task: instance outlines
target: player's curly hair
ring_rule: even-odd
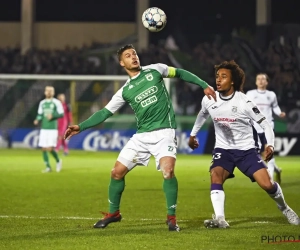
[[[265,73],[260,72],[262,73],[258,73],[257,72],[256,77],[259,75],[264,75],[266,78],[266,80],[269,84],[270,79],[268,75]]]
[[[227,69],[231,71],[232,79],[234,84],[233,85],[234,90],[243,92],[243,88],[245,80],[245,74],[244,72],[234,60],[230,60],[232,61],[225,61],[218,65],[216,65],[214,66],[215,70],[215,74],[217,74],[217,71],[220,69]]]
[[[119,62],[121,59],[121,57],[124,51],[128,49],[134,49],[135,51],[135,47],[131,44],[126,44],[128,45],[125,45],[117,50],[117,55]]]

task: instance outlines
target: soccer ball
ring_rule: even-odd
[[[159,8],[155,7],[151,7],[144,11],[144,12],[142,16],[142,21],[145,28],[147,29],[151,32],[157,32],[161,31],[166,25],[167,21],[166,13],[165,15],[164,11]]]

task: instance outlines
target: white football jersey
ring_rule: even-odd
[[[251,90],[246,93],[247,97],[255,103],[259,109],[265,116],[268,122],[269,122],[273,129],[274,129],[274,122],[272,110],[276,115],[280,115],[281,111],[280,107],[278,105],[276,94],[272,91],[267,90],[263,91],[256,89],[252,90]],[[253,124],[255,128],[258,133],[262,133],[264,132],[260,126],[256,123]]]
[[[223,99],[217,91],[217,103],[212,99],[210,100],[205,96],[202,101],[202,105],[199,115],[203,117],[199,123],[200,124],[195,123],[191,136],[195,136],[207,117],[210,115],[213,121],[215,130],[216,138],[215,148],[247,150],[256,147],[253,135],[253,121],[257,122],[264,119],[265,117],[251,100],[243,93],[239,91],[235,91],[229,98]]]

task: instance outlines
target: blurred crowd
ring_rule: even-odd
[[[67,46],[64,50],[44,50],[42,49],[38,50],[34,49],[30,50],[24,55],[22,55],[19,48],[11,48],[9,47],[0,49],[0,73],[23,74],[103,74],[105,73],[101,67],[99,62],[90,59],[83,55],[91,48],[84,45],[82,48],[72,48]]]
[[[300,58],[299,49],[294,49],[291,44],[287,43],[283,45],[275,42],[271,42],[267,50],[263,52],[258,50],[261,55],[263,65],[265,65],[265,69],[271,79],[271,83],[270,87],[276,92],[279,97],[279,101],[284,105],[289,105],[289,102],[293,102],[299,98],[300,90],[300,73],[299,60]]]
[[[23,74],[119,74],[125,73],[119,65],[117,58],[113,54],[108,57],[102,58],[96,55],[91,56],[89,51],[105,47],[106,45],[95,43],[89,46],[84,45],[80,48],[75,48],[67,47],[62,50],[39,50],[33,49],[22,55],[19,48],[4,48],[0,49],[0,73]],[[280,44],[272,41],[266,50],[259,50],[255,51],[261,64],[264,68],[260,71],[266,72],[271,78],[270,88],[274,89],[282,103],[295,99],[299,94],[300,74],[297,51],[289,44]],[[241,55],[234,44],[230,42],[226,43],[217,40],[211,43],[206,42],[198,44],[193,50],[189,51],[189,61],[198,71],[194,72],[212,85],[214,84],[214,65],[226,60],[230,60],[234,59],[246,72],[246,80],[245,89],[255,88],[255,73],[253,67],[249,67],[249,61],[245,60]],[[146,50],[139,52],[139,54],[142,65],[146,65],[159,62],[178,67],[186,68],[178,58],[170,57],[169,50],[162,46],[151,46]],[[191,85],[179,84],[177,87],[177,97],[179,106],[185,107],[182,113],[194,113],[197,107],[190,108],[199,97],[199,93]],[[172,51],[180,51],[173,41]]]

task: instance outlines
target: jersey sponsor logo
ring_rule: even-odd
[[[153,73],[149,73],[145,75],[145,76],[148,81],[152,81],[154,78],[152,74]]]
[[[255,114],[260,114],[260,112],[258,108],[257,107],[253,107],[252,109]]]
[[[136,81],[136,85],[138,85],[145,80],[144,77],[143,79],[137,82]]]
[[[135,101],[138,103],[150,96],[154,94],[158,91],[158,88],[155,86],[153,86],[149,88],[144,91],[135,97]]]
[[[234,122],[237,120],[234,118],[220,118],[216,117],[215,116],[214,121],[223,121],[230,122]]]
[[[155,102],[157,102],[157,99],[155,95],[153,96],[152,96],[141,102],[141,105],[143,108]]]

